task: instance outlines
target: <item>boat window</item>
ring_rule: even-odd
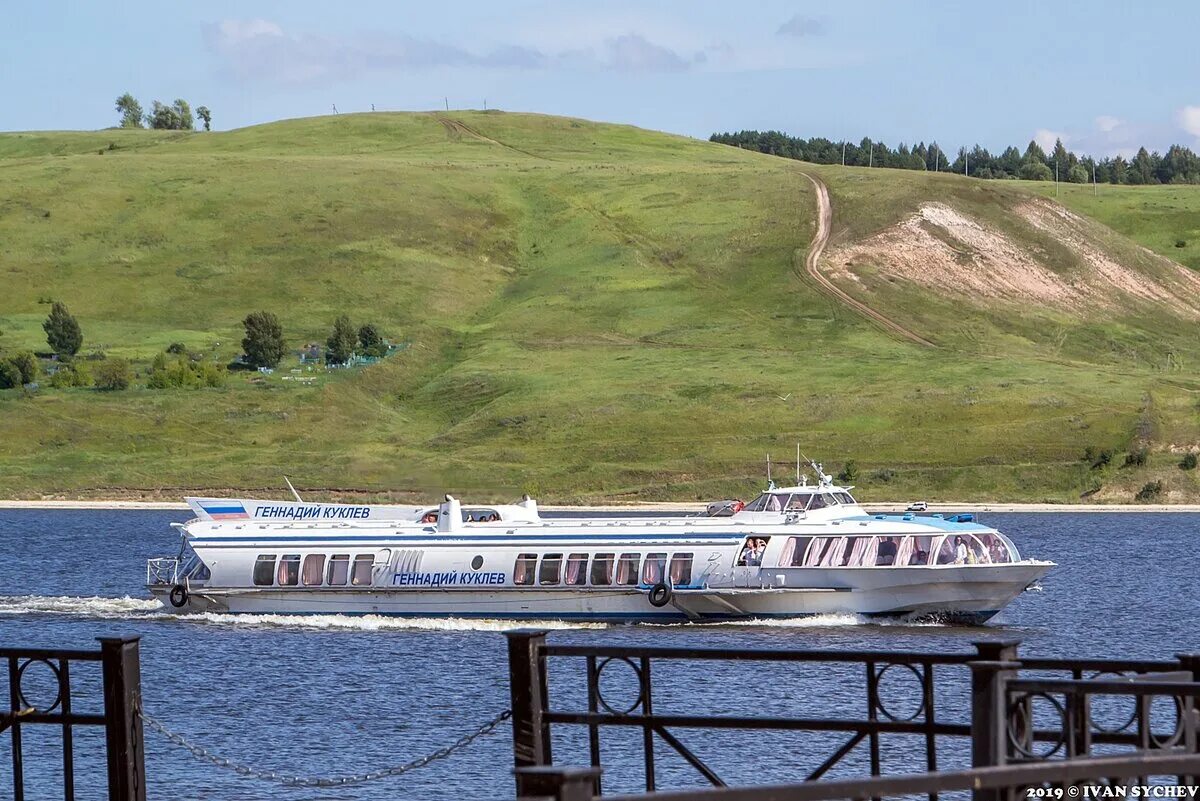
[[[674,586],[688,586],[691,582],[693,557],[693,553],[676,553],[671,557],[670,572],[670,583]]]
[[[849,537],[845,555],[842,564],[853,567],[872,566],[876,565],[879,543],[879,538],[868,536],[862,537]]]
[[[805,553],[811,538],[809,537],[789,537],[786,543],[778,561],[778,566],[785,567],[793,567],[802,565]]]
[[[357,586],[366,586],[372,584],[372,569],[374,561],[373,555],[369,554],[357,554],[354,559],[351,576],[351,584]]]
[[[643,566],[642,575],[642,584],[653,585],[663,582],[666,574],[667,553],[651,553],[646,556]]]
[[[348,577],[348,567],[350,558],[348,554],[335,554],[330,557],[328,567],[326,584],[332,586],[343,586],[347,583]]]
[[[302,571],[302,583],[307,586],[319,586],[322,582],[325,558],[323,554],[310,554],[305,556]]]
[[[573,553],[568,555],[566,565],[564,580],[567,585],[578,586],[586,584],[587,578],[587,568],[588,554],[584,553]]]
[[[856,502],[848,493],[844,492],[839,492],[834,494],[839,503],[844,504],[855,504]]]
[[[813,493],[808,508],[811,511],[824,508],[829,505],[826,495],[822,493]]]
[[[954,536],[946,536],[941,539],[940,546],[937,550],[935,563],[939,565],[950,564],[954,564],[957,556],[956,552],[957,550]]]
[[[1003,564],[1020,560],[1012,543],[1007,538],[998,533],[986,533],[980,536],[987,551],[989,561],[993,564]]]
[[[462,511],[463,522],[495,522],[501,520],[499,515],[494,509],[471,509]]]
[[[893,564],[901,566],[923,566],[930,563],[930,556],[934,539],[933,535],[919,535],[917,536],[904,536],[899,538],[899,542]]]
[[[890,566],[904,563],[897,560],[899,550],[899,546],[896,542],[897,538],[892,536],[885,536],[877,543],[876,550],[876,557],[873,563],[877,566]]]
[[[599,553],[594,557],[591,570],[591,584],[595,586],[606,586],[612,584],[615,554],[611,553]]]
[[[846,547],[846,537],[829,537],[820,556],[820,566],[827,567],[837,566],[841,564],[842,556]]]
[[[556,585],[560,583],[561,577],[562,557],[561,553],[545,554],[542,559],[539,575],[539,584],[544,585]]]
[[[763,511],[770,496],[769,493],[762,493],[755,500],[746,505],[743,509],[743,511],[757,512]]]
[[[791,496],[786,509],[788,511],[804,511],[810,498],[810,493],[798,493]]]
[[[640,554],[632,553],[623,553],[617,563],[615,583],[619,585],[634,585],[638,584],[638,571],[640,560]]]
[[[300,554],[286,554],[281,557],[278,568],[277,575],[277,584],[284,586],[293,586],[297,584],[299,579]]]
[[[517,585],[533,585],[537,559],[537,554],[529,553],[522,553],[517,556],[513,576],[513,583]]]
[[[769,494],[765,502],[764,511],[773,512],[782,512],[787,506],[790,496],[785,494]]]
[[[972,534],[964,534],[962,537],[967,550],[966,557],[966,564],[989,564],[991,561],[990,556],[987,550],[981,542],[978,537]]]
[[[275,562],[276,556],[273,554],[265,554],[257,556],[253,571],[253,585],[264,586],[272,585],[275,571]]]

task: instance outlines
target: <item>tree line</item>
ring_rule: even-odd
[[[211,131],[211,111],[205,106],[197,106],[194,116],[190,105],[186,100],[177,99],[171,104],[165,104],[157,100],[153,101],[150,113],[145,112],[139,101],[128,92],[116,99],[116,111],[121,114],[119,128],[146,128],[169,130],[194,130],[196,115],[203,123],[205,131]]]
[[[808,139],[790,136],[781,132],[745,130],[734,133],[713,133],[710,141],[764,153],[821,164],[838,164],[932,171],[948,171],[983,179],[1056,180],[1075,183],[1148,184],[1200,184],[1200,157],[1188,147],[1173,145],[1163,154],[1140,148],[1131,160],[1119,155],[1098,160],[1070,152],[1059,139],[1049,154],[1033,140],[1022,151],[1011,145],[998,155],[976,144],[972,149],[960,148],[953,162],[936,141],[910,146],[902,142],[893,149],[885,143],[864,138],[858,144],[819,137]]]

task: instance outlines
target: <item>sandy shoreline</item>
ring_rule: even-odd
[[[1060,504],[1038,503],[939,503],[929,503],[927,513],[995,512],[1124,513],[1200,513],[1200,504]],[[0,500],[0,509],[83,510],[188,510],[187,504],[181,501],[75,500]],[[702,512],[706,504],[694,502],[648,502],[643,503],[616,505],[585,505],[571,506],[544,504],[539,508],[548,511],[641,512],[651,511]],[[892,512],[905,509],[907,502],[870,502],[862,505],[869,512]]]

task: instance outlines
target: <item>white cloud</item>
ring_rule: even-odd
[[[794,36],[800,38],[824,35],[826,29],[825,22],[821,19],[810,17],[801,14],[797,14],[781,25],[777,31],[778,35]]]
[[[472,50],[433,40],[396,33],[372,33],[343,38],[287,33],[280,25],[264,19],[247,20],[225,20],[204,30],[206,43],[232,74],[243,79],[302,85],[350,79],[367,72],[398,72],[457,67],[480,67],[530,70],[550,68],[632,72],[679,72],[703,65],[708,59],[703,49],[685,50],[670,47],[634,32],[600,36],[581,47],[549,50],[518,43],[503,43],[487,49]]]
[[[1178,111],[1177,118],[1180,126],[1183,130],[1192,135],[1200,138],[1200,106],[1185,106]]]
[[[1042,149],[1048,152],[1055,147],[1057,140],[1061,139],[1065,146],[1072,138],[1065,133],[1042,128],[1035,131],[1033,139]]]
[[[1098,130],[1105,133],[1111,132],[1120,126],[1124,125],[1125,121],[1117,117],[1106,115],[1102,115],[1095,118],[1095,123]]]

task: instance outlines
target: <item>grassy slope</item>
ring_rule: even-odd
[[[450,115],[488,140],[427,115],[354,115],[291,121],[219,134],[181,136],[136,132],[0,135],[0,269],[7,290],[0,302],[0,347],[40,347],[43,298],[63,299],[77,312],[91,348],[144,360],[173,340],[227,359],[238,353],[240,317],[258,307],[278,312],[293,343],[323,339],[336,313],[374,320],[413,347],[381,365],[305,387],[237,379],[222,390],[0,393],[0,495],[118,488],[274,486],[285,471],[305,486],[508,494],[525,488],[549,498],[680,498],[753,491],[767,450],[785,459],[797,440],[813,455],[899,471],[890,484],[867,481],[866,495],[1073,499],[1099,479],[1125,493],[1145,478],[1122,470],[1101,478],[1076,462],[1083,445],[1123,448],[1136,430],[1195,431],[1191,379],[1088,351],[1096,330],[1078,324],[1053,341],[1015,314],[969,318],[898,290],[890,312],[939,335],[939,353],[894,341],[819,295],[795,269],[813,230],[814,201],[801,164],[637,129],[530,115],[457,113]],[[978,193],[978,182],[901,172],[819,169],[834,194],[835,237],[856,238],[895,222],[923,198],[948,194],[973,213],[995,215],[1016,188]],[[1119,321],[1096,321],[1106,337],[1144,336]],[[1192,498],[1192,478],[1175,470],[1170,488]]]

